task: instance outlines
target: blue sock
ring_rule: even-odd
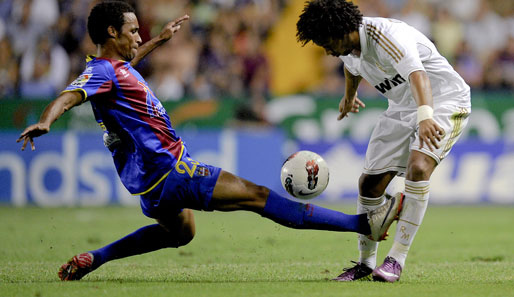
[[[94,258],[92,269],[96,269],[101,265],[109,261],[121,258],[145,253],[168,247],[177,247],[178,245],[173,239],[172,235],[158,224],[154,224],[143,227],[128,235],[104,247],[90,252],[93,254]]]
[[[290,200],[279,195],[271,189],[262,215],[282,225],[293,228],[300,229],[311,229],[337,231],[348,231],[355,232],[366,235],[370,234],[370,230],[366,214],[356,215],[351,215],[310,204],[305,204]]]

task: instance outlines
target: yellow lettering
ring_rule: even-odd
[[[188,164],[183,161],[178,161],[180,162],[177,162],[175,167],[178,173],[179,173],[183,174],[187,172],[190,177],[192,178],[196,169],[196,168],[199,163],[200,162],[194,161],[193,161],[190,163],[194,165],[193,166],[191,169]],[[180,167],[182,166],[183,168]]]

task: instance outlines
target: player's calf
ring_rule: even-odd
[[[178,247],[186,245],[193,240],[196,230],[193,211],[190,209],[183,209],[176,217],[156,219],[159,224],[166,232],[164,236],[168,241],[167,247]],[[161,238],[161,236],[156,236],[156,238]]]

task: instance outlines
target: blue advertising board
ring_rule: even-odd
[[[16,144],[17,133],[0,133],[0,203],[5,204],[21,205],[32,204],[43,206],[78,205],[103,205],[112,203],[137,204],[139,199],[129,194],[119,180],[109,151],[103,145],[101,132],[76,133],[72,132],[65,133],[53,132],[35,140],[36,150],[20,150],[21,144]],[[283,161],[281,151],[285,136],[278,130],[254,130],[250,132],[227,130],[189,132],[185,142],[193,158],[217,166],[260,184],[265,184],[273,188],[280,188],[279,173]]]
[[[102,205],[113,204],[136,205],[140,202],[137,197],[131,196],[119,181],[109,152],[103,145],[101,132],[53,132],[35,140],[36,150],[20,151],[21,144],[16,143],[17,133],[0,132],[0,203],[19,206],[28,205],[51,206]],[[200,161],[217,166],[259,184],[267,186],[283,195],[287,195],[281,186],[279,178],[281,165],[287,156],[297,150],[304,149],[315,151],[324,157],[330,169],[330,182],[325,192],[318,199],[322,201],[354,201],[357,194],[357,183],[362,167],[367,143],[360,140],[341,139],[308,143],[289,140],[280,129],[247,129],[200,130],[181,131],[192,157]],[[442,204],[459,203],[465,204],[488,203],[514,204],[514,192],[511,184],[514,180],[514,143],[502,140],[490,141],[462,139],[454,147],[451,153],[436,170],[431,180],[430,202]]]

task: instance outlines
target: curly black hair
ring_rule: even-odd
[[[310,40],[319,45],[327,43],[331,39],[341,39],[348,34],[359,29],[363,16],[357,6],[350,2],[343,0],[313,0],[307,2],[297,23],[297,31],[296,38],[304,47]]]
[[[107,30],[108,26],[113,26],[119,32],[124,23],[124,13],[135,13],[134,8],[127,3],[122,1],[108,1],[106,2],[102,2],[93,7],[88,18],[87,26],[88,32],[94,44],[104,44],[109,37]]]

